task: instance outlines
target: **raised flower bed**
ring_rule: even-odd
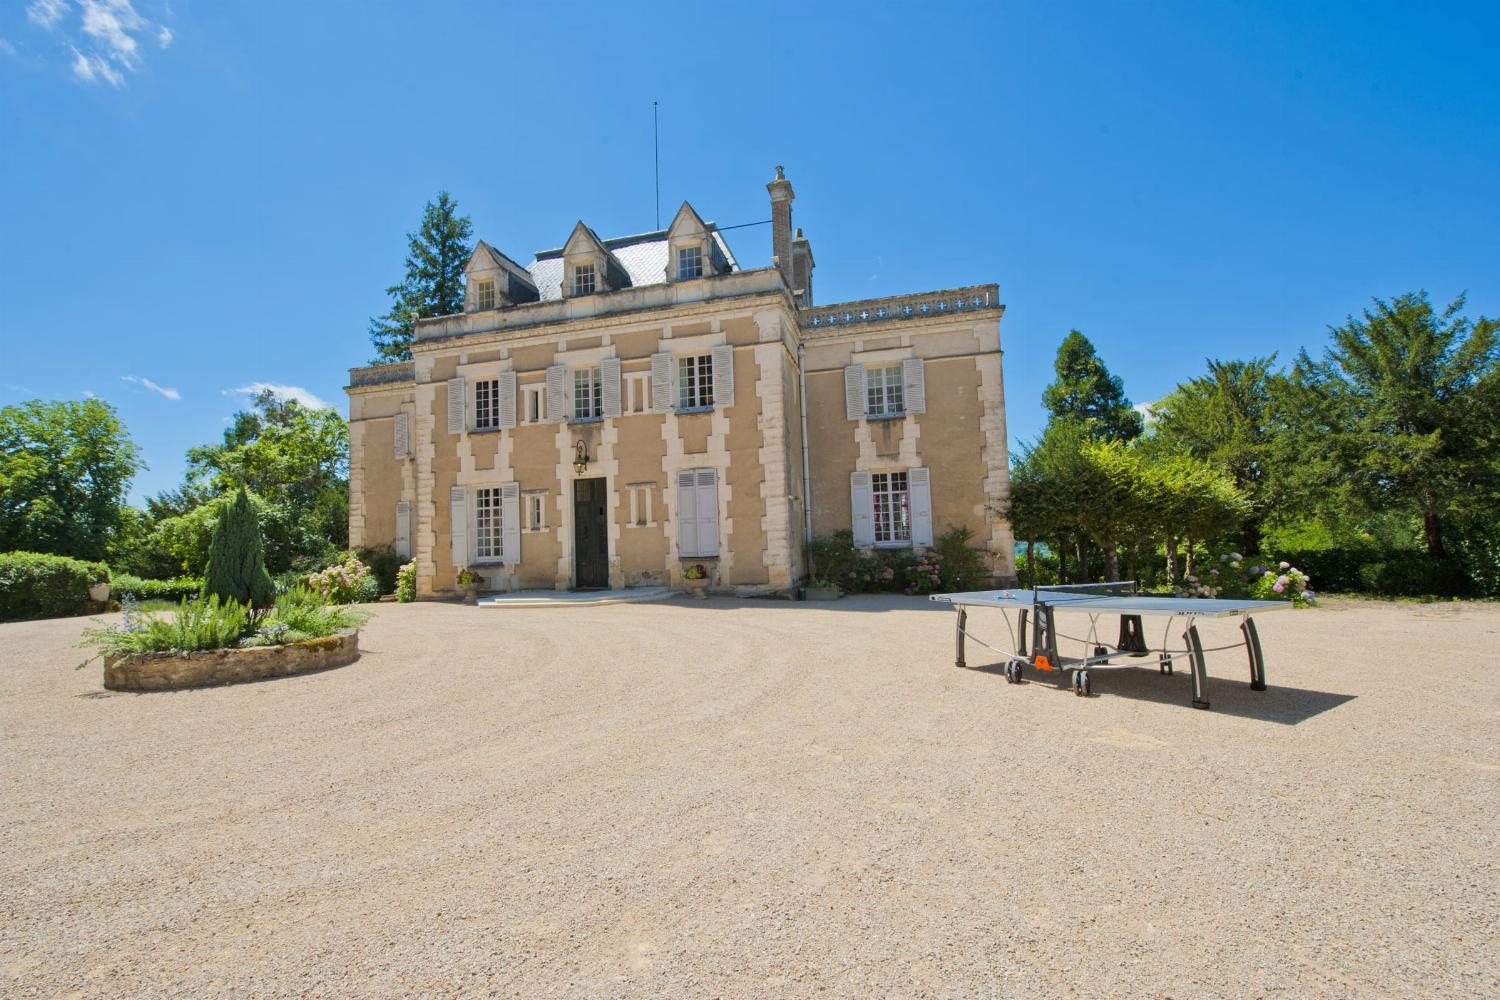
[[[287,676],[344,666],[357,660],[360,654],[358,630],[350,629],[333,635],[277,645],[225,648],[184,652],[167,651],[104,656],[104,682],[105,689],[123,691],[161,691],[213,686]]]

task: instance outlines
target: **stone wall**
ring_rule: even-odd
[[[347,665],[359,658],[358,631],[351,630],[337,635],[278,646],[224,649],[183,653],[154,653],[106,658],[104,664],[104,687],[110,690],[133,691],[161,691],[220,685],[292,675]]]

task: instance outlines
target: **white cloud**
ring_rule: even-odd
[[[158,393],[168,400],[176,401],[182,399],[179,391],[174,388],[163,387],[149,379],[132,375],[125,375],[120,378],[126,382],[139,385],[151,391]]]
[[[6,39],[0,37],[0,53],[10,56],[14,56],[18,53],[13,44]]]
[[[43,28],[50,28],[56,25],[65,14],[68,6],[67,0],[35,0],[26,7],[27,19]]]
[[[1132,408],[1141,414],[1144,423],[1149,425],[1154,422],[1154,404],[1150,403],[1136,403]]]
[[[257,381],[232,390],[225,390],[225,394],[239,394],[252,399],[265,391],[269,391],[282,400],[294,400],[306,407],[316,409],[330,409],[331,405],[305,388],[298,386],[275,384]]]
[[[73,56],[71,67],[74,77],[84,83],[106,82],[117,88],[125,85],[127,73],[138,70],[142,63],[141,39],[154,37],[160,49],[166,49],[174,37],[169,27],[146,19],[135,9],[131,0],[75,0],[74,5],[65,0],[34,0],[27,8],[28,19],[39,27],[58,34]],[[76,7],[78,15],[76,25],[68,15]]]
[[[157,39],[160,48],[166,49],[171,43],[174,37],[172,31],[164,26],[160,28]]]

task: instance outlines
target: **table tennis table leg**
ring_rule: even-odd
[[[1210,706],[1206,691],[1206,662],[1201,640],[1195,624],[1190,624],[1184,635],[1191,667],[1193,690],[1192,707],[1207,710]]]
[[[1029,656],[1028,651],[1028,639],[1027,635],[1028,617],[1028,609],[1023,608],[1018,611],[1018,621],[1017,634],[1019,641],[1019,647],[1018,652],[1020,656],[1024,658]]]
[[[1245,643],[1249,659],[1251,678],[1250,689],[1257,691],[1266,691],[1265,673],[1262,648],[1258,636],[1257,628],[1252,618],[1247,616],[1243,620],[1240,627],[1245,639]]]
[[[959,606],[957,611],[955,666],[959,668],[965,668],[965,637],[967,613],[963,606]]]

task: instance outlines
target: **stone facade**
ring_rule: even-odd
[[[791,228],[792,187],[779,169],[771,184],[773,267],[741,269],[722,234],[684,203],[668,231],[604,241],[579,222],[563,249],[542,252],[526,270],[481,241],[468,266],[468,311],[418,322],[411,363],[350,370],[351,545],[389,544],[416,562],[419,597],[452,594],[461,569],[472,568],[488,590],[683,583],[687,568],[704,565],[714,589],[743,593],[787,591],[805,578],[805,540],[849,528],[862,545],[922,546],[951,526],[966,525],[989,554],[996,581],[1013,580],[1013,541],[1001,511],[1009,487],[997,285],[822,306],[811,304],[813,257],[807,238]]]
[[[123,691],[167,691],[245,682],[299,674],[348,665],[359,658],[358,632],[353,630],[336,635],[277,646],[209,650],[186,653],[155,653],[105,657],[103,683],[105,689]]]

